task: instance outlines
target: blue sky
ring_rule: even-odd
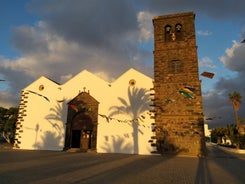
[[[103,1],[97,0],[90,1],[86,0],[77,1],[59,0],[24,0],[20,1],[8,0],[3,0],[0,9],[0,78],[7,81],[0,83],[0,103],[2,107],[18,106],[20,91],[36,79],[43,75],[56,81],[62,83],[84,69],[88,70],[109,81],[113,80],[132,67],[148,75],[153,77],[153,33],[152,18],[156,15],[193,11],[196,15],[195,22],[199,64],[199,72],[207,71],[215,73],[215,77],[211,79],[200,76],[202,82],[203,104],[205,117],[214,117],[219,116],[223,118],[208,122],[211,126],[230,123],[234,120],[234,113],[228,99],[227,95],[235,90],[245,96],[244,78],[245,74],[245,45],[239,42],[245,38],[245,13],[243,9],[245,2],[241,0],[222,0],[201,2],[193,0],[149,0],[121,1],[107,0]],[[239,113],[240,117],[245,118],[245,107],[242,103]]]
[[[0,13],[1,19],[0,26],[5,29],[0,29],[1,42],[0,47],[1,55],[3,55],[9,58],[13,58],[14,57],[19,56],[19,53],[12,47],[10,42],[11,36],[11,29],[14,27],[19,26],[24,24],[33,25],[38,19],[38,17],[33,14],[30,14],[30,12],[28,12],[27,5],[28,1],[24,0],[25,1],[11,1],[13,0],[8,1],[6,0],[1,7],[1,11]]]
[[[200,16],[196,15],[196,25],[198,53],[200,73],[205,70],[211,72],[215,73],[215,77],[211,81],[201,77],[203,81],[203,86],[202,84],[203,91],[206,91],[215,86],[213,86],[221,77],[230,78],[235,76],[237,72],[227,69],[222,63],[219,58],[225,54],[225,50],[231,47],[233,40],[240,41],[241,37],[240,33],[242,28],[242,23],[238,21],[239,22],[229,21],[222,21],[214,19],[214,21],[206,16]],[[203,67],[202,65],[205,60],[211,66],[207,67]]]

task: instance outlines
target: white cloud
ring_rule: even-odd
[[[31,12],[37,14],[41,20],[32,26],[27,25],[18,27],[13,31],[12,43],[19,52],[20,57],[13,59],[0,58],[0,74],[7,80],[10,87],[5,91],[0,91],[0,98],[1,106],[17,105],[19,101],[19,93],[23,87],[29,84],[42,75],[60,83],[63,83],[82,70],[86,69],[93,73],[98,75],[107,81],[113,80],[129,68],[132,67],[148,75],[153,73],[153,58],[152,49],[145,43],[153,42],[153,31],[152,18],[156,15],[188,11],[194,11],[195,15],[207,16],[211,22],[214,19],[223,21],[241,19],[245,14],[244,8],[245,1],[236,4],[232,1],[226,0],[226,3],[214,2],[213,0],[203,1],[196,1],[192,0],[188,3],[181,0],[177,0],[177,2],[157,0],[156,1],[142,0],[140,6],[137,1],[124,1],[106,0],[106,3],[100,0],[88,1],[75,1],[71,4],[69,0],[59,1],[52,1],[45,0],[41,1],[32,1],[28,7]],[[233,43],[232,47],[227,50],[225,55],[220,59],[228,69],[238,71],[239,75],[235,78],[223,79],[218,81],[214,91],[208,91],[208,94],[203,94],[204,111],[210,115],[214,114],[222,117],[221,123],[230,123],[228,115],[233,114],[232,108],[227,99],[227,93],[232,92],[234,90],[241,92],[245,91],[244,87],[245,55],[244,49],[245,44]],[[208,56],[200,59],[199,66],[205,68],[214,69],[216,66],[216,72],[219,69]],[[211,36],[212,32],[205,30],[200,30],[196,33],[203,36]],[[244,106],[241,106],[241,117],[244,117]],[[236,10],[230,8],[232,4]],[[242,38],[244,38],[245,31],[243,31]],[[245,96],[243,92],[241,96]]]
[[[228,68],[231,70],[241,72],[245,72],[245,51],[244,53],[245,48],[245,44],[235,41],[233,41],[233,44],[231,48],[227,48],[225,52],[227,54],[224,56],[220,57],[221,62]]]
[[[18,93],[18,95],[14,96],[13,95],[10,91],[6,90],[7,91],[0,91],[0,97],[1,107],[7,108],[12,107],[18,107],[19,99],[20,90]]]
[[[63,34],[57,32],[53,29],[50,29],[49,23],[44,20],[38,22],[33,26],[29,26],[27,25],[14,28],[12,42],[16,49],[21,53],[20,57],[12,59],[0,58],[0,72],[9,82],[10,90],[12,94],[7,99],[12,102],[17,99],[20,91],[22,89],[41,76],[47,77],[59,83],[64,83],[76,74],[85,69],[96,74],[107,81],[113,81],[121,73],[132,67],[147,74],[151,73],[152,68],[150,68],[145,64],[150,55],[152,58],[152,51],[146,52],[144,49],[142,50],[137,47],[139,31],[137,23],[129,29],[124,28],[123,30],[119,27],[114,29],[110,28],[114,33],[96,31],[101,33],[92,36],[90,41],[94,44],[88,44],[89,38],[85,38],[87,42],[83,42],[83,37],[86,37],[89,32],[87,29],[85,35],[81,31],[79,40],[69,39],[72,34],[72,30],[66,30],[67,32]],[[145,18],[144,16],[139,19],[141,28],[148,29]],[[145,40],[150,38],[145,31],[143,38]],[[97,23],[103,25],[103,23],[99,20],[104,18],[100,16]],[[144,14],[148,16],[147,19],[151,19],[149,14]],[[115,27],[120,24],[115,23]],[[75,29],[77,25],[73,25]],[[79,25],[82,27],[87,25]],[[128,20],[124,18],[126,22]]]
[[[212,58],[206,57],[204,57],[200,59],[199,62],[199,67],[203,67],[207,68],[212,69],[216,68],[216,65],[212,63],[214,62],[210,59]]]
[[[199,30],[198,29],[197,34],[203,36],[208,36],[212,35],[212,32]]]
[[[147,12],[142,11],[137,14],[137,20],[139,25],[138,25],[140,29],[139,40],[140,41],[145,41],[152,40],[153,38],[153,32],[152,19],[154,16],[154,15],[148,12]]]

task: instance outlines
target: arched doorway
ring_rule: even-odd
[[[68,111],[66,129],[66,134],[65,141],[64,150],[67,150],[71,148],[76,148],[82,150],[80,151],[94,150],[96,151],[97,138],[98,110],[98,106],[99,104],[89,93],[85,92],[81,92],[81,93],[68,103]]]

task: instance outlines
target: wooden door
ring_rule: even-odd
[[[90,147],[90,142],[91,136],[89,135],[91,135],[90,131],[82,130],[81,135],[81,143],[80,148],[83,150],[88,150]]]

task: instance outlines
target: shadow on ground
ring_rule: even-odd
[[[157,183],[201,183],[244,183],[245,179],[243,172],[245,168],[244,157],[223,152],[214,146],[208,146],[208,156],[203,158],[193,157],[185,157],[164,155],[160,156],[119,154],[74,153],[49,151],[34,151],[12,150],[1,150],[0,165],[0,184],[9,183],[77,183],[114,183],[118,184],[123,183]]]

